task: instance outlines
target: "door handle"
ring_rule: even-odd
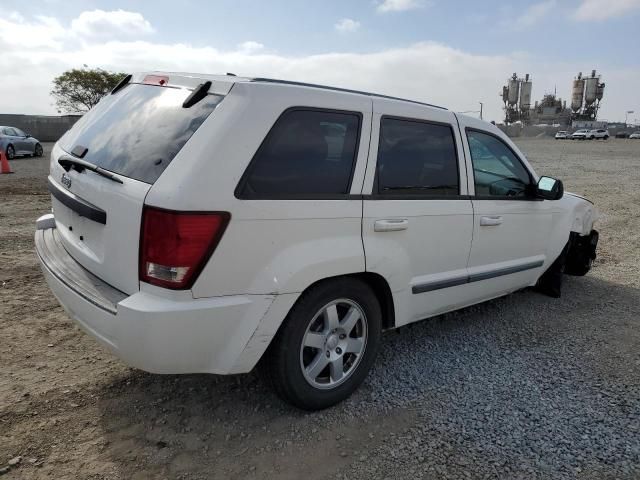
[[[399,231],[408,229],[409,223],[408,219],[383,219],[379,220],[376,220],[374,224],[374,232],[382,232]]]
[[[483,226],[496,226],[502,224],[503,220],[504,219],[500,216],[482,216],[480,219],[480,225]]]

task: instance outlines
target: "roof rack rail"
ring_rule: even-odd
[[[298,86],[316,88],[333,91],[348,93],[359,94],[374,97],[407,102],[427,106],[444,110],[448,110],[447,108],[423,102],[397,97],[379,94],[363,91],[349,89],[309,83],[258,77],[249,79],[252,82],[257,82],[272,83]]]

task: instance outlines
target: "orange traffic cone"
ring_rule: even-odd
[[[0,150],[0,174],[9,174],[14,173],[11,169],[10,165],[3,151]]]

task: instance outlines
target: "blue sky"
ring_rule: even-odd
[[[637,51],[640,40],[640,0],[541,0],[505,2],[492,1],[380,0],[304,2],[231,0],[82,1],[42,0],[29,1],[0,0],[0,50],[0,67],[4,73],[17,61],[34,68],[21,69],[0,85],[0,110],[18,113],[53,113],[54,109],[48,96],[51,79],[65,69],[83,64],[124,71],[154,69],[224,72],[230,70],[240,74],[282,77],[371,90],[440,103],[455,110],[471,110],[484,100],[489,118],[500,119],[499,89],[511,72],[532,73],[534,100],[555,89],[566,99],[573,76],[597,68],[607,85],[601,116],[613,121],[624,117],[624,110],[633,109],[640,118],[640,56]]]

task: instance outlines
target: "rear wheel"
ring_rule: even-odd
[[[364,380],[376,357],[381,335],[381,310],[377,298],[368,286],[361,281],[346,278],[322,283],[303,294],[286,318],[263,363],[279,396],[297,407],[308,410],[316,410],[329,407],[347,398]]]
[[[606,140],[610,137],[607,135],[606,135],[602,138],[605,140]]]
[[[15,150],[13,146],[14,145],[8,145],[6,151],[6,155],[7,159],[11,160],[15,158]]]
[[[39,143],[35,145],[34,152],[34,156],[37,157],[41,157],[43,154],[43,147]]]

